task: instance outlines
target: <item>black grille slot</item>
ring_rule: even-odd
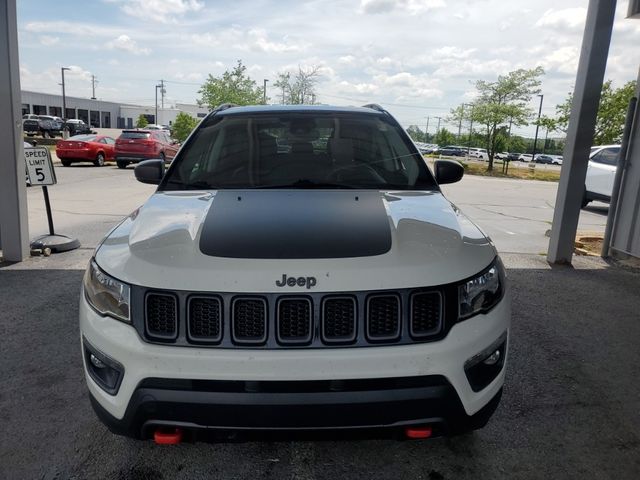
[[[261,298],[238,298],[233,300],[233,339],[236,343],[245,344],[262,344],[266,342],[267,334],[267,305],[265,300]]]
[[[188,329],[189,337],[196,341],[211,343],[216,343],[221,341],[222,337],[222,303],[219,298],[211,297],[195,297],[189,299],[188,314]]]
[[[400,334],[400,299],[394,295],[382,295],[369,297],[367,304],[367,335],[370,340],[389,340],[398,338]]]
[[[328,298],[323,301],[322,336],[323,340],[328,343],[336,343],[351,342],[355,340],[356,336],[356,304],[354,299],[349,297],[343,297],[341,298]]]
[[[417,293],[411,296],[411,307],[410,332],[413,337],[424,337],[437,334],[440,332],[442,324],[442,295],[438,292],[428,292],[424,293]]]
[[[283,299],[278,302],[278,320],[277,324],[278,342],[286,344],[306,344],[310,342],[312,337],[312,301],[306,298],[301,299]]]
[[[146,296],[145,315],[147,332],[150,336],[161,339],[168,340],[177,338],[177,300],[173,295],[154,293],[150,293]]]

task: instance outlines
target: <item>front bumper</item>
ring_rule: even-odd
[[[80,327],[82,338],[95,349],[122,364],[125,372],[116,395],[107,394],[84,370],[94,407],[99,416],[114,432],[135,437],[146,437],[154,425],[178,425],[188,428],[248,429],[310,429],[388,427],[429,423],[441,425],[443,432],[462,431],[483,426],[497,406],[504,380],[505,368],[482,390],[474,392],[465,374],[464,363],[485,349],[506,333],[508,342],[510,307],[508,293],[502,301],[488,313],[475,316],[453,326],[446,338],[436,342],[409,345],[331,349],[259,350],[164,346],[144,343],[133,327],[107,317],[102,317],[89,307],[83,295],[80,304]],[[364,387],[351,388],[351,384],[365,381],[373,382]]]

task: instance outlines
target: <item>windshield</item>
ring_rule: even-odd
[[[69,137],[68,140],[71,141],[81,141],[88,142],[93,141],[96,139],[96,135],[74,135],[76,136]]]
[[[433,189],[437,187],[421,156],[413,150],[400,128],[384,117],[372,115],[275,113],[260,115],[226,115],[213,117],[200,127],[184,147],[163,180],[160,190],[247,188],[351,188],[374,189]]]
[[[148,132],[140,131],[136,131],[128,132],[126,131],[121,134],[119,138],[122,139],[146,139],[150,138],[150,133]]]

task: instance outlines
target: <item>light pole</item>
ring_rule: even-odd
[[[431,117],[427,116],[427,122],[425,130],[425,143],[429,142],[428,138],[428,134],[429,122],[430,118]]]
[[[267,97],[266,92],[268,79],[264,79],[263,82],[263,104],[266,105],[267,99]]]
[[[534,162],[535,158],[537,142],[539,128],[539,124],[541,115],[541,111],[543,102],[543,94],[539,94],[536,96],[540,97],[540,100],[538,116],[536,127],[536,131],[535,133],[533,150],[532,159],[531,161]]]
[[[158,88],[163,88],[163,85],[156,85],[155,88],[155,112],[154,123],[159,124],[158,119]]]
[[[62,87],[62,100],[63,104],[62,109],[62,113],[61,117],[62,117],[64,121],[66,118],[66,103],[65,82],[65,76],[64,74],[65,70],[70,70],[70,68],[68,67],[61,67]]]

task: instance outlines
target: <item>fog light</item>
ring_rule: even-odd
[[[496,350],[488,357],[484,360],[483,361],[484,364],[489,366],[494,365],[501,359],[501,354],[500,350]]]
[[[106,364],[103,362],[92,353],[90,355],[90,360],[93,365],[97,368],[102,369],[106,367]]]
[[[87,372],[91,378],[98,386],[111,395],[116,395],[121,384],[124,373],[124,367],[118,362],[100,351],[88,343],[88,342],[83,336],[83,342],[85,361]]]
[[[499,374],[502,370],[504,364],[507,341],[506,331],[500,338],[487,348],[465,362],[464,369],[465,373],[471,387],[474,392],[478,392],[488,386]]]

